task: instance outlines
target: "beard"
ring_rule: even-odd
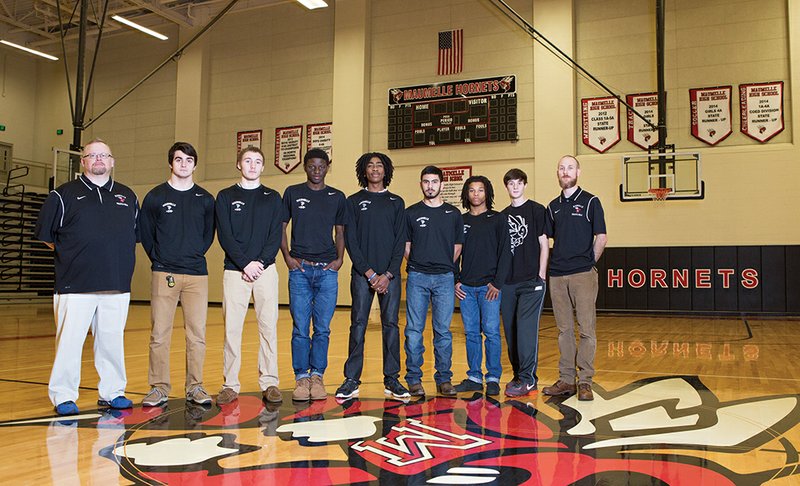
[[[431,190],[425,191],[424,192],[424,197],[427,199],[434,199],[440,195],[441,189],[434,191],[433,193]]]
[[[98,176],[105,175],[109,170],[106,166],[102,165],[93,165],[90,170],[91,174],[94,175]]]
[[[564,190],[570,189],[570,188],[574,187],[577,183],[577,178],[560,178],[559,181],[560,187]]]

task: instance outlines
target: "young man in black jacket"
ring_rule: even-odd
[[[241,386],[238,377],[241,366],[241,347],[243,327],[252,294],[258,325],[259,344],[258,361],[259,386],[266,401],[273,403],[282,402],[282,397],[279,390],[277,340],[278,300],[278,276],[275,261],[282,237],[283,206],[278,192],[263,185],[260,178],[264,168],[264,154],[259,148],[249,146],[239,152],[236,165],[241,174],[240,182],[220,191],[217,197],[216,216],[218,238],[225,253],[223,283],[223,313],[225,325],[223,364],[224,385],[217,397],[217,404],[226,404],[238,399]]]
[[[198,162],[197,151],[187,142],[176,142],[168,151],[168,162],[171,172],[168,181],[152,189],[143,200],[140,222],[142,244],[152,263],[151,292],[151,332],[149,362],[149,381],[151,389],[141,402],[145,406],[157,406],[166,402],[171,387],[169,368],[170,347],[174,316],[179,300],[183,311],[186,345],[186,369],[185,390],[188,401],[203,405],[211,404],[211,398],[203,387],[203,366],[206,348],[205,335],[208,301],[208,275],[205,254],[214,240],[214,197],[192,180]]]
[[[391,159],[383,153],[366,153],[356,161],[356,174],[359,184],[363,189],[347,198],[348,215],[345,230],[346,248],[352,262],[351,285],[352,307],[348,357],[344,366],[345,381],[336,392],[336,397],[345,399],[358,396],[363,364],[365,333],[374,296],[378,297],[381,313],[383,352],[383,368],[385,393],[401,399],[410,397],[408,390],[399,382],[400,356],[398,317],[401,292],[400,268],[405,246],[405,206],[401,197],[388,191],[387,186],[392,182],[393,168]]]

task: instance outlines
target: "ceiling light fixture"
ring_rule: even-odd
[[[169,38],[164,35],[145,27],[134,22],[124,18],[118,15],[115,15],[111,18],[121,23],[138,30],[142,32],[157,38],[161,40],[166,40]]]
[[[296,0],[300,3],[307,8],[311,10],[319,8],[327,7],[329,5],[323,0]]]
[[[0,40],[0,43],[4,44],[8,46],[16,48],[38,56],[51,60],[55,61],[60,58],[45,53],[16,44],[5,40]]]

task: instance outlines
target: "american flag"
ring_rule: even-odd
[[[447,75],[461,72],[463,68],[463,29],[439,32],[438,51],[438,66],[437,75]]]

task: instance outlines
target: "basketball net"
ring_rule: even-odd
[[[647,191],[651,196],[653,201],[660,206],[665,202],[668,196],[671,192],[673,188],[665,187],[663,188],[660,187],[656,188],[651,188]]]

